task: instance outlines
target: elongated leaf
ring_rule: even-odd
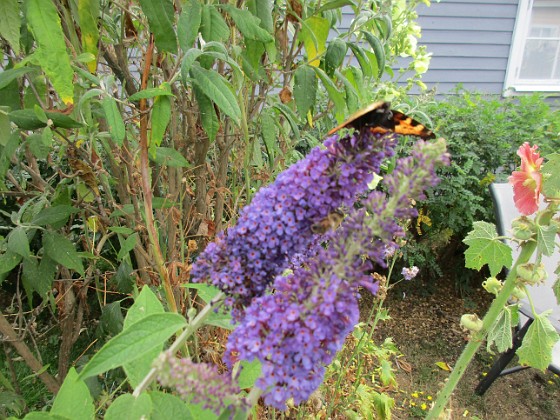
[[[68,217],[73,214],[79,212],[79,209],[68,205],[58,205],[45,208],[35,215],[31,222],[33,225],[44,226],[58,223],[67,221]]]
[[[149,394],[152,400],[153,407],[152,416],[153,419],[168,419],[195,420],[187,405],[179,398],[171,394],[155,391]]]
[[[278,139],[276,126],[274,117],[271,114],[270,110],[268,109],[261,114],[260,121],[260,125],[261,133],[269,158],[269,162],[271,166],[272,166],[277,155],[279,150],[277,140]]]
[[[50,80],[54,88],[60,96],[63,102],[67,104],[72,104],[74,95],[73,72],[70,62],[69,54],[66,51],[66,46],[60,20],[57,9],[53,2],[38,0],[29,0],[25,1],[27,22],[31,30],[38,45],[37,53],[41,66]]]
[[[330,27],[327,19],[317,16],[312,16],[304,20],[302,25],[302,29],[300,33],[300,38],[303,42],[309,63],[308,64],[315,67],[319,67],[321,56],[326,51],[326,43]]]
[[[220,123],[215,111],[214,106],[211,100],[196,86],[194,86],[195,97],[197,101],[200,113],[200,117],[202,126],[204,130],[207,134],[211,142],[215,140],[216,137],[219,130]]]
[[[126,133],[125,126],[120,112],[117,106],[117,104],[114,98],[110,96],[106,96],[101,102],[111,137],[118,146],[122,146]]]
[[[354,1],[350,0],[333,0],[325,2],[324,2],[320,8],[316,11],[316,14],[319,14],[323,12],[328,10],[337,9],[341,8],[345,6],[356,6]]]
[[[22,259],[21,255],[9,250],[0,255],[0,274],[7,273],[9,272],[19,264]]]
[[[78,420],[90,420],[95,418],[95,408],[91,394],[87,386],[82,380],[78,379],[78,375],[74,367],[71,367],[54,401],[51,413],[54,414]]]
[[[89,53],[93,56],[93,60],[89,60],[87,63],[88,68],[91,73],[95,73],[97,65],[96,61],[98,53],[99,30],[97,26],[99,15],[100,6],[99,4],[100,0],[78,0],[78,11],[79,15],[82,45],[83,51]]]
[[[4,70],[0,74],[0,89],[2,89],[9,85],[13,81],[24,75],[37,70],[37,68],[31,67],[20,67],[22,68]],[[0,8],[1,11],[1,5]]]
[[[125,419],[130,420],[142,420],[152,418],[150,415],[152,411],[152,402],[150,396],[146,393],[141,393],[137,399],[131,394],[124,394],[119,396],[116,400],[112,402],[104,416],[105,420],[121,420]]]
[[[229,29],[225,21],[219,11],[215,7],[214,5],[204,5],[201,12],[201,22],[200,31],[202,36],[205,41],[223,41],[229,37]]]
[[[153,32],[155,40],[155,43],[159,50],[177,54],[177,41],[174,26],[174,9],[172,0],[138,0],[143,10],[147,17],[151,32]]]
[[[247,2],[249,8],[260,20],[260,26],[264,29],[271,34],[274,28],[273,17],[273,0],[255,0]]]
[[[297,69],[294,75],[294,96],[299,114],[304,117],[311,108],[315,105],[317,92],[318,80],[315,72],[312,67],[305,65],[301,65]]]
[[[164,309],[162,304],[147,285],[142,288],[142,290],[136,298],[134,303],[128,311],[124,323],[125,330],[135,323],[151,314],[160,313],[164,313]],[[158,356],[164,345],[159,345],[141,357],[133,361],[125,363],[123,366],[129,382],[134,389],[148,373],[150,371],[153,360]]]
[[[156,313],[147,316],[139,321],[131,325],[104,345],[93,357],[80,374],[81,379],[99,374],[118,367],[137,359],[163,343],[181,328],[185,326],[186,322],[182,316],[174,313]]]
[[[334,83],[323,70],[317,67],[312,68],[317,74],[323,85],[327,91],[329,97],[333,102],[335,106],[335,112],[337,120],[340,122],[344,119],[344,114],[345,104],[344,97],[338,89]]]
[[[347,106],[349,112],[352,113],[358,109],[359,105],[359,94],[356,90],[354,86],[340,71],[336,70],[334,74],[338,80],[342,81],[345,89],[346,106]]]
[[[45,253],[54,261],[68,268],[76,271],[82,275],[84,275],[84,270],[82,262],[75,248],[74,244],[64,236],[60,234],[51,232],[44,232],[43,237],[43,245]]]
[[[23,227],[19,226],[10,232],[8,239],[8,249],[13,252],[25,258],[29,258],[31,255],[28,238],[26,232]]]
[[[163,138],[171,117],[171,101],[169,96],[157,96],[154,102],[151,115],[151,125],[150,148],[154,150],[161,145]]]
[[[162,88],[161,86],[154,88],[149,88],[138,92],[134,94],[129,97],[129,101],[137,101],[141,99],[147,99],[159,96],[174,96],[172,92],[167,88]]]
[[[385,66],[386,58],[384,48],[379,39],[369,32],[364,31],[363,33],[366,39],[371,46],[374,52],[377,63],[378,72],[375,76],[379,78],[383,73]]]
[[[157,147],[155,157],[153,160],[158,164],[170,167],[189,167],[190,165],[186,158],[178,151],[172,148],[166,147]]]
[[[184,6],[178,22],[177,33],[180,47],[184,51],[186,51],[193,47],[195,41],[198,34],[201,23],[201,18],[202,10],[201,3],[197,0],[188,0]]]
[[[195,63],[192,67],[190,73],[196,87],[213,102],[220,108],[220,110],[230,117],[234,122],[239,123],[241,116],[241,110],[227,80],[214,71],[205,69]]]
[[[351,49],[359,64],[364,76],[366,77],[370,77],[373,75],[372,70],[372,66],[367,56],[361,47],[353,43],[347,43],[348,47]]]
[[[20,51],[20,33],[21,19],[19,13],[20,9],[18,0],[4,0],[0,2],[0,36],[6,40],[16,55],[19,55]]]
[[[10,120],[20,128],[28,130],[33,130],[47,126],[47,124],[39,119],[33,109],[26,109],[22,110],[17,110],[13,111],[8,114]],[[64,114],[52,112],[45,112],[46,116],[52,121],[54,127],[67,128],[81,128],[83,124]]]
[[[260,41],[265,43],[275,41],[271,34],[264,29],[260,27],[260,19],[255,16],[248,10],[242,10],[237,8],[232,5],[225,4],[220,7],[226,10],[239,30],[245,38],[251,39],[256,41]]]
[[[124,242],[121,247],[117,256],[117,260],[122,260],[136,245],[138,238],[138,233],[134,233],[134,234],[129,236]]]
[[[278,103],[273,106],[278,109],[286,118],[291,128],[295,138],[298,139],[300,138],[300,133],[297,121],[298,120],[296,115],[290,108],[283,104]]]
[[[347,49],[347,45],[343,40],[339,38],[334,38],[329,44],[326,51],[325,58],[325,70],[331,77],[334,72],[342,63],[346,55]]]
[[[0,146],[5,147],[8,142],[11,135],[11,131],[10,120],[7,113],[10,107],[0,107]]]

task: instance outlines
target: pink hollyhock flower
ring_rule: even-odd
[[[543,160],[537,151],[538,145],[531,146],[526,141],[518,150],[517,154],[521,157],[521,166],[520,171],[514,171],[508,179],[513,186],[514,194],[514,201],[517,208],[523,215],[530,215],[536,212],[539,206],[539,197],[542,185],[542,175],[540,171]]]

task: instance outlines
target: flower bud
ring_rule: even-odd
[[[516,270],[517,272],[518,280],[521,284],[532,285],[543,283],[546,278],[547,278],[547,274],[543,264],[542,263],[537,267],[532,263],[525,263],[518,266]]]
[[[499,280],[494,277],[489,277],[487,280],[482,283],[482,285],[486,291],[495,295],[497,295],[500,291],[502,289],[503,283]]]
[[[535,232],[534,223],[525,216],[515,219],[512,223],[512,234],[515,239],[522,241],[527,241],[532,237]]]
[[[477,332],[481,330],[483,325],[483,321],[475,314],[464,314],[461,318],[460,324],[463,328],[472,332]]]
[[[526,297],[526,294],[523,288],[516,286],[513,290],[511,296],[513,299],[518,300],[522,299]]]

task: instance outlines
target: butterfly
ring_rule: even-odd
[[[366,128],[375,133],[384,134],[388,132],[393,132],[403,135],[412,135],[427,139],[436,137],[431,130],[427,129],[424,125],[410,117],[398,111],[390,109],[390,102],[382,101],[374,103],[367,107],[354,113],[343,123],[329,131],[327,135],[331,135],[339,130],[346,127],[361,130]]]

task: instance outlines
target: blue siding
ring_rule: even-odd
[[[428,51],[433,53],[429,71],[424,75],[423,80],[430,89],[435,87],[438,94],[444,94],[454,89],[460,82],[464,87],[494,94],[502,93],[503,86],[518,6],[518,0],[443,0],[439,3],[433,1],[431,7],[419,6],[418,11],[419,17],[418,22],[422,29],[423,36],[418,43],[426,46]]]

